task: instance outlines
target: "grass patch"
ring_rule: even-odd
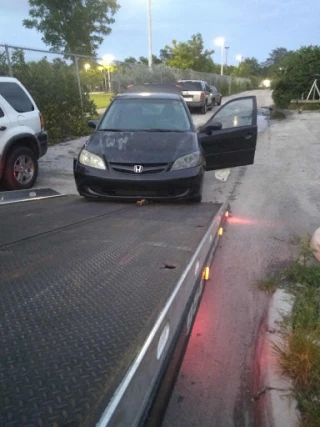
[[[275,279],[269,278],[270,279],[260,280],[258,282],[258,287],[260,290],[265,292],[269,294],[273,294],[276,290],[278,286],[277,287],[277,283]]]
[[[110,104],[111,100],[112,94],[107,93],[91,94],[90,92],[89,96],[91,101],[92,100],[95,104],[97,109],[104,108],[105,108]]]
[[[297,259],[284,273],[288,283],[289,291],[296,297],[291,315],[286,319],[283,325],[283,345],[275,345],[274,348],[279,357],[280,366],[283,373],[292,379],[294,387],[293,395],[297,399],[302,416],[301,425],[307,427],[320,427],[320,264],[316,262],[309,246],[309,236],[299,241],[300,252]]]

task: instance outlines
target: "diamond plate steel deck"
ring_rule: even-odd
[[[84,202],[77,198],[64,197],[40,202],[34,201],[0,208],[1,237],[0,258],[0,383],[1,389],[0,426],[46,426],[65,427],[94,425],[138,352],[171,292],[221,205],[213,204],[168,206],[158,205],[137,206]],[[172,269],[164,268],[166,264],[176,267]]]

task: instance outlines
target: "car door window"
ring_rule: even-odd
[[[254,119],[253,115],[254,109],[254,103],[252,98],[246,98],[232,101],[221,108],[213,118],[212,121],[216,122],[220,122],[222,125],[222,129],[226,129],[245,126],[249,126],[254,124]]]
[[[10,104],[13,109],[19,113],[25,113],[29,112],[34,111],[34,106],[30,99],[21,87],[17,83],[11,82],[0,82],[0,95]]]

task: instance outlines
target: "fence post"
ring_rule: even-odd
[[[7,45],[5,45],[6,57],[9,70],[9,76],[12,77],[13,77],[12,67],[11,64],[9,48]]]
[[[79,71],[79,67],[78,63],[79,59],[77,56],[74,56],[75,60],[75,67],[77,80],[79,92],[80,99],[82,112],[83,112],[83,102],[82,95],[81,84]]]

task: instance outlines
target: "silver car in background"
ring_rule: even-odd
[[[222,98],[222,94],[219,91],[215,86],[211,85],[210,88],[212,92],[212,104],[215,105],[215,104],[219,106],[221,105]]]
[[[209,85],[205,81],[197,80],[179,80],[178,85],[182,87],[181,94],[190,109],[200,109],[201,113],[205,115],[208,110],[213,108],[212,95],[212,91]]]

